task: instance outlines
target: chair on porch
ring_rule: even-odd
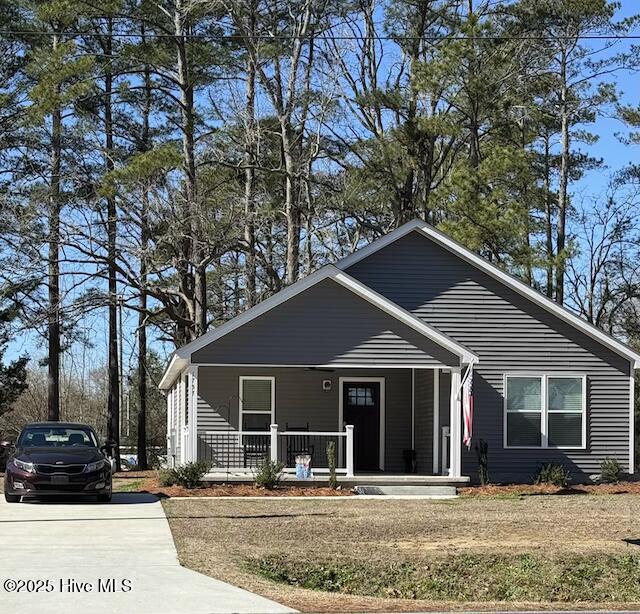
[[[254,467],[258,465],[268,458],[270,445],[270,436],[262,433],[269,430],[269,426],[266,422],[264,426],[259,426],[245,427],[243,431],[243,439],[242,443],[244,468],[250,467]],[[259,431],[261,434],[252,434],[251,431]]]
[[[313,460],[314,447],[311,443],[311,437],[308,435],[298,434],[300,435],[287,435],[287,467],[295,467],[295,457],[302,454],[309,454]],[[310,430],[308,422],[305,427],[298,427],[290,426],[287,422],[285,426],[285,431],[302,432],[307,432]]]

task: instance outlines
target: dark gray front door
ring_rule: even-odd
[[[354,463],[356,471],[374,471],[379,469],[380,411],[380,382],[359,382],[355,381],[343,383],[343,421],[354,426]]]

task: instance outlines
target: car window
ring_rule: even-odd
[[[17,444],[21,447],[97,447],[97,443],[94,435],[91,430],[79,428],[37,427],[25,429],[20,436]]]

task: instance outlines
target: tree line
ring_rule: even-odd
[[[118,307],[137,313],[135,387],[139,465],[147,466],[147,399],[157,393],[149,360],[157,340],[181,346],[315,269],[417,216],[439,227],[459,241],[607,331],[636,340],[640,321],[635,312],[639,288],[637,265],[638,169],[633,163],[640,109],[622,102],[617,77],[637,71],[637,48],[623,43],[637,24],[637,18],[618,19],[620,3],[601,0],[18,0],[0,3],[0,195],[0,276],[6,337],[34,330],[46,347],[47,418],[58,421],[61,414],[61,359],[75,342],[92,344],[82,324],[89,313],[107,313],[105,428],[108,438],[118,440],[121,427]],[[629,163],[611,174],[606,193],[575,194],[585,173],[608,172],[605,160],[588,155],[597,139],[593,125],[604,116],[617,118],[629,148]],[[7,364],[18,393],[25,387],[26,358]],[[12,396],[0,409],[11,410]]]

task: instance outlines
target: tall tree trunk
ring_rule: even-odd
[[[254,197],[255,186],[256,140],[255,96],[256,70],[255,62],[251,54],[247,54],[247,65],[245,143],[245,214],[244,239],[246,244],[245,261],[245,303],[247,308],[253,306],[257,302],[256,287],[256,276],[257,278],[255,247],[255,221],[256,215]],[[249,14],[248,30],[251,36],[255,36],[256,17],[255,13],[256,8],[253,2]]]
[[[61,207],[60,188],[62,133],[62,110],[57,106],[52,113],[51,171],[48,222],[48,315],[48,409],[47,413],[49,421],[59,421],[60,417],[60,266],[59,260],[60,240],[60,213]],[[55,53],[59,42],[58,33],[53,35],[52,45]]]
[[[288,120],[281,122],[282,147],[285,171],[285,214],[287,226],[286,247],[286,283],[291,284],[297,281],[299,275],[300,243],[300,214],[296,184],[296,166],[293,153],[294,141],[290,124]]]
[[[546,270],[546,285],[545,290],[548,298],[553,298],[554,292],[554,266],[553,261],[554,257],[553,234],[553,214],[551,192],[551,168],[550,155],[551,157],[549,135],[545,133],[544,144],[544,174],[545,206],[545,236],[546,258],[545,268]]]
[[[142,204],[140,220],[140,240],[141,246],[140,265],[140,287],[138,329],[138,359],[137,372],[139,405],[137,419],[137,465],[142,470],[148,469],[146,424],[147,418],[147,337],[146,321],[147,309],[147,282],[148,278],[147,253],[149,240],[148,223],[149,201],[149,187],[145,186],[142,196]],[[142,151],[147,151],[151,148],[149,123],[152,96],[150,70],[147,64],[144,71],[144,83],[145,91],[141,145]],[[144,24],[141,24],[141,37],[143,44],[146,42]]]
[[[177,69],[180,95],[183,165],[185,174],[183,195],[184,205],[184,221],[188,226],[189,237],[185,238],[183,248],[184,267],[182,271],[183,279],[182,286],[186,296],[191,296],[193,302],[191,307],[193,326],[188,333],[189,341],[199,337],[206,331],[207,311],[206,278],[206,264],[201,243],[202,239],[201,214],[198,201],[195,150],[195,117],[193,84],[191,80],[187,50],[187,39],[191,30],[186,15],[187,9],[181,0],[177,0],[174,18],[174,23],[177,47]]]
[[[567,76],[567,55],[563,49],[561,60],[561,156],[558,203],[557,235],[556,239],[557,255],[555,287],[556,293],[555,298],[558,303],[563,304],[564,300],[566,229],[566,223],[568,204],[568,187],[570,167],[569,157],[570,153],[569,112]]]
[[[118,342],[118,327],[117,312],[118,306],[116,260],[117,256],[117,210],[115,196],[109,195],[107,199],[108,287],[108,403],[107,407],[108,419],[108,439],[116,442],[115,456],[118,471],[120,467],[119,445],[120,439],[120,388]],[[103,49],[105,57],[105,69],[104,82],[105,88],[104,111],[105,146],[105,165],[107,174],[114,170],[114,155],[112,105],[113,76],[112,67],[113,20],[108,16],[107,21],[107,34],[103,40]]]

